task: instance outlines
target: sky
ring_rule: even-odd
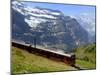
[[[67,16],[67,15],[72,16],[74,16],[84,14],[86,13],[90,15],[95,16],[95,6],[91,6],[87,5],[88,6],[84,5],[77,5],[67,4],[63,4],[51,3],[47,3],[39,2],[41,3],[37,2],[30,2],[26,1],[28,2],[24,2],[27,6],[34,7],[39,6],[37,7],[46,8],[57,10],[60,10],[62,12]]]

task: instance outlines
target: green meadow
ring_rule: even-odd
[[[12,62],[11,66],[12,70],[12,74],[16,74],[27,73],[33,73],[42,72],[46,72],[61,71],[76,70],[76,69],[62,62],[58,62],[53,60],[47,59],[47,58],[32,54],[27,52],[27,51],[19,49],[20,48],[12,47],[12,58],[11,62]]]

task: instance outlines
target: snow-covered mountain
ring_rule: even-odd
[[[82,27],[88,31],[89,35],[88,34],[89,40],[90,42],[95,42],[95,36],[96,35],[95,32],[96,23],[95,25],[96,21],[95,23],[96,19],[95,21],[95,15],[87,13],[86,13],[76,16],[73,17],[76,18],[78,22],[79,22]],[[93,41],[93,40],[94,40],[94,41]]]
[[[58,10],[54,10],[45,8],[35,7],[33,8],[26,5],[22,2],[14,1],[12,3],[12,38],[15,39],[20,40],[27,41],[31,43],[34,43],[34,39],[35,39],[38,45],[44,45],[42,46],[53,48],[65,50],[69,50],[80,45],[87,44],[88,42],[88,33],[80,24],[75,18],[71,18],[70,16],[65,16],[62,12]]]
[[[90,33],[88,34],[94,35],[95,33],[95,15],[92,15],[88,13],[83,13],[85,14],[78,15],[76,18],[77,20],[82,26],[83,27]]]
[[[25,22],[28,23],[29,26],[32,27],[36,27],[39,23],[48,21],[49,20],[54,20],[58,18],[59,16],[63,15],[60,11],[56,10],[50,10],[52,9],[47,10],[45,7],[44,9],[39,7],[35,7],[33,8],[26,6],[25,5],[23,2],[13,1],[12,4],[12,8],[17,11],[21,13],[22,15],[27,16],[25,18]]]

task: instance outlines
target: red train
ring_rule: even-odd
[[[60,61],[72,66],[75,65],[75,54],[67,54],[61,53],[54,51],[46,49],[35,48],[30,45],[23,44],[16,42],[12,42],[12,46],[14,46],[20,48],[24,50],[26,50],[31,53],[43,56],[47,58],[52,59],[58,61]]]

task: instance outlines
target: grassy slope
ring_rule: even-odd
[[[77,65],[81,67],[79,68],[88,69],[95,69],[96,68],[96,64],[83,60],[81,60],[77,59],[76,62]]]
[[[67,65],[64,63],[51,60],[43,57],[28,53],[28,52],[15,47],[12,47],[12,73],[31,73],[40,72],[55,71],[59,71],[63,70],[61,71],[66,70],[74,70],[76,69],[72,67]]]
[[[96,48],[95,44],[90,44],[92,45],[83,46],[76,49],[76,59],[77,57],[76,63],[82,67],[88,69],[92,69],[96,68]]]

